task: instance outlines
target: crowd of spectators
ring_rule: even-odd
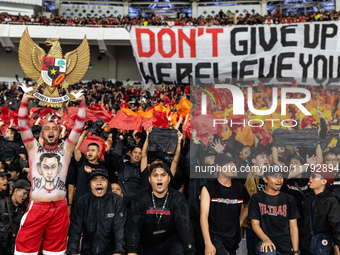
[[[150,17],[142,17],[140,14],[133,18],[128,16],[120,17],[121,16],[115,17],[111,15],[110,17],[74,17],[58,15],[49,17],[36,15],[29,16],[15,15],[10,15],[7,13],[0,13],[0,23],[48,25],[59,26],[92,26],[115,27],[123,27],[138,26],[207,26],[246,25],[268,24],[295,23],[321,21],[335,21],[339,19],[339,12],[309,12],[305,15],[295,14],[284,15],[279,13],[272,15],[267,15],[263,16],[256,14],[246,13],[242,16],[238,16],[233,13],[224,14],[222,10],[214,17],[200,17],[196,18],[186,17],[178,18],[158,17],[154,16]]]
[[[208,114],[201,116],[201,97],[196,93],[190,93],[190,88],[171,84],[154,85],[148,89],[143,89],[141,85],[106,81],[103,77],[102,81],[80,82],[71,88],[76,91],[84,89],[87,108],[86,125],[77,145],[69,169],[66,186],[71,222],[69,248],[69,254],[77,253],[81,231],[92,231],[82,215],[87,207],[92,208],[89,192],[95,193],[103,187],[92,188],[92,181],[99,182],[97,175],[107,179],[113,192],[121,196],[133,217],[127,219],[127,249],[130,254],[139,254],[138,239],[142,239],[143,254],[153,254],[152,249],[162,250],[165,246],[182,250],[179,239],[189,247],[184,247],[185,254],[194,254],[194,245],[198,254],[214,254],[223,251],[234,255],[245,229],[249,254],[277,247],[281,255],[291,248],[304,250],[303,254],[309,254],[311,239],[315,246],[326,246],[329,252],[333,244],[340,245],[340,220],[339,216],[340,182],[339,168],[340,160],[339,124],[340,114],[340,92],[338,88],[307,87],[311,92],[311,99],[305,106],[313,116],[305,116],[295,105],[289,105],[287,116],[280,116],[280,107],[270,116],[253,116],[247,108],[245,116],[232,116],[233,100],[230,91],[217,90],[222,102],[222,110],[216,106],[212,99],[208,99]],[[1,113],[0,129],[2,133],[0,140],[1,161],[0,190],[1,198],[6,199],[16,188],[26,190],[19,204],[27,197],[27,184],[19,186],[18,180],[31,181],[29,177],[29,161],[18,131],[18,109],[23,94],[15,81],[9,88],[4,84],[0,85]],[[150,194],[140,192],[143,187],[149,188],[149,180],[156,187],[166,187],[165,174],[171,175],[170,187],[184,194],[187,199],[194,235],[190,234],[186,225],[175,225],[187,234],[157,239],[151,236],[163,235],[168,229],[157,229],[152,233],[143,235],[136,230],[143,221],[138,212],[149,203],[144,224],[148,222],[153,207]],[[69,101],[61,109],[41,108],[36,101],[29,103],[29,126],[38,141],[42,125],[52,120],[59,124],[63,140],[67,138],[69,132],[73,127],[77,111],[77,104]],[[215,175],[206,171],[196,179],[190,178],[190,166],[211,167],[216,165],[232,167],[250,167],[254,170],[236,178],[235,173],[226,172]],[[271,105],[273,87],[260,84],[254,86],[253,101],[255,108],[265,109]],[[95,247],[102,250],[111,239],[105,235],[105,227],[100,230],[101,242],[93,242],[86,239],[83,244],[90,254]],[[168,201],[181,203],[179,214],[188,215],[186,202],[171,191]],[[297,123],[296,127],[289,128],[265,119],[295,119]],[[242,119],[262,119],[263,125],[256,127],[242,125]],[[267,173],[266,166],[287,166],[290,172]],[[156,203],[160,214],[168,200],[168,195],[164,198],[157,198]],[[212,128],[211,119],[222,118],[230,122]],[[177,206],[172,204],[170,209],[165,209],[169,216],[176,218]],[[115,242],[120,253],[124,249],[122,236],[118,236]],[[319,243],[312,238],[317,234],[322,234],[328,245],[322,239]],[[312,217],[323,223],[314,222],[311,231],[309,219],[312,210]],[[9,217],[1,217],[0,224],[9,226]],[[301,98],[301,93],[289,94],[287,98]],[[105,171],[91,176],[91,170]],[[298,234],[297,228],[300,232],[300,243],[295,242]],[[158,168],[166,172],[159,178]],[[315,201],[310,208],[305,201]],[[281,233],[286,243],[280,243]],[[120,231],[114,233],[123,234],[120,220]],[[340,254],[335,245],[334,254]],[[239,124],[230,125],[232,119]],[[235,206],[230,198],[236,199]],[[280,200],[273,199],[280,194]],[[246,96],[246,86],[242,90]],[[191,237],[196,238],[193,245]],[[174,222],[183,219],[183,215]],[[298,86],[293,82],[292,87]]]

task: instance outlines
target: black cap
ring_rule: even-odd
[[[0,172],[0,177],[2,177],[7,176],[5,177],[10,178],[11,176],[12,175],[6,172]]]
[[[210,148],[205,149],[202,153],[203,157],[206,157],[214,155],[215,155],[216,157],[217,153],[214,149]]]
[[[31,187],[28,181],[21,179],[19,180],[13,185],[13,189],[20,188],[25,189],[29,191],[30,191]]]
[[[96,169],[94,170],[90,173],[89,180],[91,180],[96,176],[101,175],[99,176],[104,176],[105,178],[109,180],[109,176],[106,170],[104,169]]]
[[[217,155],[215,159],[215,164],[222,166],[230,162],[235,162],[233,163],[238,164],[238,161],[233,157],[231,153],[227,152],[228,153],[222,153]]]

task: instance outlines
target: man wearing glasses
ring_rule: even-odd
[[[317,255],[328,255],[331,251],[333,244],[334,246],[335,255],[339,255],[339,251],[338,246],[340,242],[340,215],[339,213],[340,209],[339,202],[335,196],[334,196],[330,187],[327,183],[327,179],[324,177],[328,174],[319,171],[311,174],[310,181],[310,186],[311,192],[306,194],[304,202],[303,200],[302,223],[299,233],[300,233],[300,247],[306,254]],[[325,163],[330,161],[326,161],[327,154],[325,158]],[[333,155],[334,154],[329,156],[331,159]]]
[[[324,164],[327,164],[329,169],[332,169],[334,173],[334,171],[339,171],[339,161],[337,157],[333,152],[329,151],[323,154],[323,158]]]

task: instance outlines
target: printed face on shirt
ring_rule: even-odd
[[[37,163],[37,167],[39,174],[43,176],[46,182],[54,182],[55,177],[60,173],[62,166],[60,162],[60,157],[58,154],[52,153],[44,153],[46,154],[42,154],[40,158],[40,162]]]
[[[277,173],[273,174],[268,176],[269,177],[264,177],[263,179],[267,185],[267,189],[270,189],[276,191],[280,191],[281,188],[283,183],[283,177],[282,173]]]
[[[133,151],[132,151],[130,156],[131,158],[131,163],[135,164],[140,162],[141,161],[142,151],[140,148],[136,147],[135,147]]]
[[[108,187],[108,181],[104,176],[98,175],[94,177],[93,178],[90,182],[90,184],[91,192],[97,197],[102,197],[106,194]]]
[[[169,184],[171,179],[170,175],[162,168],[157,168],[153,170],[149,178],[149,181],[150,183],[154,193],[161,194],[165,193],[168,189]]]
[[[57,124],[53,122],[49,122],[45,124],[41,132],[41,136],[44,140],[47,146],[48,145],[55,145],[58,143],[60,132]]]

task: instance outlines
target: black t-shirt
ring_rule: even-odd
[[[288,180],[286,185],[281,188],[281,191],[292,196],[294,198],[298,208],[300,215],[302,211],[302,201],[305,200],[304,194],[311,191],[308,184],[310,179],[306,178],[293,178],[295,179],[290,179]]]
[[[262,178],[261,176],[259,179],[259,181],[257,187],[257,192],[261,192],[265,190],[265,183]]]
[[[80,197],[86,194],[91,191],[90,190],[89,180],[90,172],[97,169],[105,169],[107,172],[107,169],[100,161],[99,164],[93,164],[89,163],[87,159],[86,159],[83,154],[80,160],[81,161],[76,162],[78,168],[77,175],[77,180],[75,196],[75,201]]]
[[[236,180],[232,180],[232,185],[229,187],[224,186],[216,179],[211,181],[204,185],[207,189],[209,193],[210,197],[210,205],[208,221],[209,223],[209,232],[222,236],[228,244],[229,248],[233,249],[237,249],[239,243],[241,239],[240,230],[240,225],[239,218],[242,204],[248,204],[250,197],[245,187],[241,182]]]
[[[288,253],[292,251],[292,246],[290,237],[289,220],[296,219],[300,217],[294,198],[290,195],[280,192],[278,195],[274,196],[269,195],[264,192],[259,192],[261,193],[254,194],[250,200],[248,216],[249,219],[255,219],[260,221],[260,226],[263,231],[270,239],[275,245],[278,251],[284,253]],[[261,240],[257,236],[256,243],[257,243]]]

